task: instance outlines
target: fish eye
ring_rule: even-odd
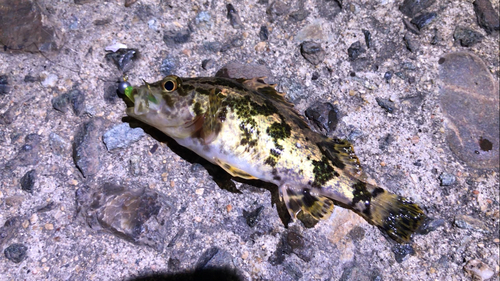
[[[172,79],[169,79],[162,84],[162,85],[165,91],[170,92],[176,90],[177,86],[177,85],[176,81]]]

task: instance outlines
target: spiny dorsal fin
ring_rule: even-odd
[[[336,139],[328,139],[324,141],[317,143],[317,144],[321,151],[332,163],[336,167],[346,172],[355,178],[364,181],[372,181],[363,171],[360,164],[359,160],[355,154],[354,149],[351,143],[346,140]]]
[[[278,101],[283,102],[291,106],[293,106],[294,105],[290,103],[284,98],[285,94],[286,93],[283,93],[279,92],[275,89],[277,85],[275,84],[268,84],[264,82],[265,77],[257,77],[259,78],[245,79],[236,79],[238,82],[244,85],[250,89],[254,90],[261,93],[267,97],[270,98],[274,99]]]

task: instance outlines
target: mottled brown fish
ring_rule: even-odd
[[[261,79],[193,78],[182,78],[175,76],[168,76],[160,81],[138,87],[128,87],[123,91],[134,104],[125,111],[128,115],[154,127],[176,140],[180,144],[221,167],[233,176],[245,179],[258,179],[276,184],[292,218],[302,211],[318,220],[326,218],[330,215],[335,204],[350,208],[398,242],[408,242],[411,236],[421,225],[426,217],[420,207],[408,200],[367,182],[351,144],[345,140],[328,138],[311,130],[305,121],[273,86],[267,84]]]

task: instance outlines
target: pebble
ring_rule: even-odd
[[[120,49],[126,49],[128,48],[127,45],[123,44],[119,42],[116,42],[110,45],[105,47],[104,50],[108,52],[116,52]]]
[[[499,149],[498,144],[492,146],[488,145],[498,139],[499,131],[499,103],[498,90],[495,80],[482,60],[474,54],[465,52],[450,53],[440,58],[439,63],[439,82],[443,85],[440,89],[440,105],[447,120],[446,141],[455,155],[469,166],[478,169],[490,169],[497,168],[499,164]]]
[[[354,61],[355,60],[362,54],[366,52],[366,50],[364,49],[359,41],[355,41],[348,49],[348,54],[350,61]]]
[[[216,77],[235,78],[241,78],[250,79],[258,77],[268,77],[263,80],[267,83],[271,83],[273,77],[270,69],[263,65],[255,64],[243,64],[235,61],[231,61],[220,69],[219,69],[215,75]],[[264,41],[260,43],[265,43]]]
[[[289,16],[290,19],[295,22],[299,22],[302,21],[308,17],[310,13],[307,9],[302,8],[302,9],[297,10],[290,13]]]
[[[207,70],[214,67],[215,65],[215,61],[212,59],[206,59],[202,61],[202,68],[205,70]]]
[[[317,0],[316,2],[317,10],[319,13],[320,17],[324,18],[330,21],[333,21],[337,15],[341,12],[342,8],[340,3],[338,2],[340,1],[321,0]]]
[[[44,226],[45,229],[48,230],[53,230],[54,229],[54,225],[50,223],[46,223]]]
[[[20,148],[18,152],[15,157],[7,162],[6,167],[12,169],[18,166],[26,166],[35,165],[39,162],[40,156],[39,154],[41,150],[41,146],[40,144],[42,140],[41,136],[37,134],[28,134],[25,138],[25,142]]]
[[[319,130],[323,130],[329,133],[335,131],[336,128],[341,117],[340,110],[337,106],[327,102],[326,103],[322,102],[318,102],[306,109],[305,113],[306,117],[310,120],[316,125]]]
[[[106,60],[111,61],[117,66],[120,71],[125,72],[129,71],[133,66],[134,62],[138,57],[138,50],[130,48],[125,48],[127,49],[119,49],[115,52],[111,52],[106,54],[105,56]]]
[[[439,177],[441,187],[442,186],[448,186],[453,185],[456,181],[456,179],[455,175],[448,173],[444,172],[442,173],[441,173]]]
[[[214,24],[211,16],[209,12],[207,11],[200,11],[196,16],[194,20],[195,25],[200,28],[206,29],[210,29],[212,28]]]
[[[171,30],[165,32],[163,38],[163,40],[168,47],[174,47],[178,44],[182,44],[186,43],[190,41],[191,34],[190,30],[186,28],[179,31]]]
[[[459,42],[461,46],[466,47],[470,47],[475,45],[483,40],[484,36],[478,32],[468,28],[457,26],[453,34],[454,39]]]
[[[202,196],[204,192],[204,188],[199,188],[195,190],[195,193],[200,196]]]
[[[0,96],[5,95],[9,93],[10,89],[8,85],[8,79],[7,75],[0,75]]]
[[[164,76],[172,75],[176,71],[178,60],[173,56],[169,54],[162,60],[159,71]]]
[[[371,47],[372,38],[371,40],[371,35],[370,31],[363,29],[362,30],[362,31],[364,35],[365,43],[368,49],[369,48]]]
[[[41,74],[42,81],[41,83],[43,87],[47,88],[48,87],[55,87],[58,80],[58,76],[54,74],[44,73]]]
[[[231,3],[230,3],[226,5],[227,11],[227,17],[230,21],[231,26],[236,29],[238,29],[243,28],[243,24],[240,17],[238,12]]]
[[[380,98],[381,97],[376,97],[376,101],[379,106],[383,108],[386,112],[391,113],[393,113],[395,110],[395,106],[394,102],[393,102],[388,99]]]
[[[127,148],[132,144],[140,140],[145,134],[144,130],[139,127],[135,128],[131,128],[128,123],[121,123],[114,126],[103,134],[103,141],[106,146],[107,150],[110,151],[119,148]]]
[[[0,11],[0,41],[2,46],[6,51],[10,49],[17,51],[31,52],[35,53],[39,51],[46,52],[56,51],[62,46],[65,41],[61,30],[59,29],[58,24],[54,24],[51,20],[51,12],[47,9],[41,7],[37,2],[29,0],[8,1],[2,1],[2,7]]]
[[[411,34],[407,32],[407,34],[406,32],[403,38],[406,46],[406,47],[410,52],[414,53],[418,51],[419,47],[418,45]]]
[[[437,15],[435,12],[430,12],[432,13],[424,13],[417,16],[412,19],[411,22],[413,24],[420,30],[424,27],[428,25],[435,19]]]
[[[259,33],[259,37],[261,41],[267,41],[269,37],[269,32],[267,26],[263,25],[264,26],[261,26]]]
[[[247,225],[251,227],[253,227],[257,224],[258,220],[258,218],[260,214],[264,208],[263,206],[260,206],[254,210],[250,212],[243,210],[243,216],[246,220]]]
[[[36,179],[36,170],[33,169],[33,170],[28,171],[20,180],[21,189],[29,193],[33,194],[34,187]]]
[[[5,248],[4,253],[5,257],[9,260],[15,263],[19,263],[26,259],[27,255],[27,251],[28,249],[24,244],[16,243]]]
[[[49,135],[49,145],[52,151],[57,155],[61,156],[65,154],[68,146],[67,142],[61,137],[57,134],[53,132],[52,131]]]
[[[498,11],[495,11],[490,0],[477,0],[473,2],[474,10],[476,14],[478,24],[489,34],[490,34],[494,31],[500,30],[500,20],[498,15]]]
[[[325,58],[326,54],[320,43],[318,43],[311,41],[306,41],[301,44],[301,53],[304,58],[311,63],[311,64],[316,65],[320,64]]]
[[[489,233],[491,232],[487,226],[480,220],[471,217],[466,215],[457,215],[454,220],[454,225],[458,227],[463,229],[467,229],[479,232],[485,233]]]
[[[479,260],[471,260],[467,262],[467,263],[464,267],[464,269],[476,278],[480,280],[485,280],[489,279],[494,276],[494,271],[490,269],[488,265],[483,262]]]
[[[415,251],[412,246],[411,244],[395,244],[391,249],[394,254],[394,256],[395,260],[399,263],[401,263],[406,260],[409,256],[410,255],[415,255]]]
[[[294,37],[294,41],[296,42],[300,42],[316,40],[322,40],[324,37],[322,25],[319,23],[313,23],[308,25],[307,25],[297,32],[297,33]]]
[[[415,17],[417,14],[434,4],[437,0],[404,0],[402,4],[399,6],[399,10],[405,15],[411,18]]]
[[[73,147],[73,154],[72,154],[74,162],[84,177],[87,177],[95,174],[100,171],[101,162],[99,156],[101,152],[100,148],[101,144],[99,138],[99,127],[102,123],[102,120],[94,118],[81,125],[77,130],[74,138]]]
[[[405,18],[403,18],[403,22],[407,30],[414,34],[419,35],[420,35],[420,32],[418,28],[412,23],[407,19]]]

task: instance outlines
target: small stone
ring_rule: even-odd
[[[494,270],[490,269],[488,265],[483,262],[479,260],[471,260],[467,262],[468,263],[464,266],[464,270],[465,270],[479,280],[486,280],[494,276]]]
[[[442,173],[441,173],[439,177],[441,187],[442,186],[448,186],[452,185],[456,182],[456,178],[455,175],[444,172]]]
[[[271,73],[270,69],[263,65],[255,64],[243,64],[235,61],[231,61],[216,72],[215,77],[236,78],[241,78],[250,79],[258,77],[268,77],[263,80],[267,83],[271,83],[269,81],[273,79],[272,73]],[[265,43],[264,41],[260,43]]]
[[[253,227],[257,224],[258,220],[258,218],[260,214],[264,208],[265,207],[261,206],[250,212],[243,210],[243,216],[246,220],[247,225],[251,227]]]
[[[213,24],[212,18],[209,12],[207,11],[200,11],[196,16],[194,20],[195,25],[199,28],[208,29],[208,30],[212,28],[214,23]]]
[[[12,169],[18,166],[25,166],[34,165],[38,163],[40,158],[39,154],[41,149],[40,143],[42,139],[40,135],[34,134],[28,134],[25,138],[25,143],[21,147],[18,152],[14,158],[7,162],[6,167]]]
[[[259,33],[259,37],[261,41],[266,41],[268,40],[269,32],[267,26],[263,25],[264,26],[261,26]]]
[[[191,34],[190,30],[186,28],[179,31],[170,30],[165,32],[163,38],[163,40],[168,47],[175,47],[175,45],[179,44],[183,44],[189,42]]]
[[[210,51],[215,53],[220,52],[221,48],[222,48],[222,44],[220,42],[216,41],[212,42],[208,42],[204,44],[204,46],[205,50]]]
[[[411,244],[397,244],[392,247],[391,248],[391,249],[394,254],[395,259],[398,263],[402,263],[404,261],[408,258],[408,255],[415,255],[415,251],[412,246]]]
[[[79,127],[74,137],[73,150],[73,159],[77,167],[82,173],[84,177],[87,177],[96,174],[100,169],[100,159],[99,155],[101,154],[100,143],[98,133],[98,127],[103,121],[93,119],[87,122],[86,122]]]
[[[131,175],[135,176],[139,176],[141,174],[141,170],[140,163],[141,165],[141,160],[140,156],[136,155],[132,155],[129,161],[129,170]]]
[[[201,254],[196,263],[195,268],[198,270],[203,269],[214,257],[220,250],[220,249],[216,247],[213,247],[206,250],[206,251]]]
[[[310,13],[309,11],[303,8],[296,11],[294,11],[289,14],[289,18],[296,22],[298,22],[302,21],[308,17]]]
[[[287,243],[292,247],[292,251],[294,249],[300,249],[304,247],[304,241],[303,237],[299,234],[293,231],[290,231],[287,235]]]
[[[15,263],[19,263],[26,259],[27,255],[27,252],[28,248],[23,244],[17,243],[9,246],[4,250],[4,254],[7,259]]]
[[[489,233],[491,232],[487,226],[480,220],[464,215],[457,215],[454,220],[454,225],[460,228],[472,230],[485,233]]]
[[[341,117],[340,110],[337,105],[333,105],[330,103],[326,103],[318,102],[308,108],[305,112],[306,117],[310,120],[316,125],[319,130],[323,130],[327,133],[333,132],[336,128],[339,121]]]
[[[407,49],[411,52],[414,53],[418,51],[419,47],[416,41],[411,34],[407,32],[404,36],[403,38]]]
[[[324,50],[321,46],[321,44],[311,41],[306,41],[301,44],[301,53],[304,58],[311,63],[311,64],[316,65],[320,64],[325,58],[326,54]]]
[[[50,223],[46,223],[44,226],[45,229],[48,230],[53,230],[54,229],[54,225]]]
[[[438,15],[434,12],[430,12],[432,13],[424,13],[415,17],[411,20],[411,23],[416,25],[416,27],[420,30],[424,27],[431,23],[436,17]]]
[[[0,75],[0,96],[8,94],[8,93],[10,89],[8,85],[8,79],[7,75]]]
[[[195,193],[200,196],[202,196],[204,192],[204,188],[199,188],[195,190]]]
[[[342,8],[339,2],[340,1],[322,0],[315,0],[317,9],[319,12],[320,17],[324,18],[328,20],[333,21],[337,15],[341,12]]]
[[[42,73],[41,78],[43,79],[41,83],[43,87],[55,87],[58,80],[58,76],[54,74],[52,74]]]
[[[415,17],[417,14],[434,4],[437,0],[404,0],[402,4],[399,6],[399,10],[405,15],[411,18]]]
[[[473,2],[474,10],[476,14],[478,24],[489,34],[490,34],[494,31],[500,30],[500,18],[499,20],[498,12],[494,9],[490,0],[477,0]]]
[[[111,52],[106,54],[105,57],[108,61],[113,61],[113,63],[117,66],[119,70],[125,72],[129,71],[132,67],[134,62],[137,58],[139,52],[135,49],[128,48],[126,49],[119,49],[115,52]]]
[[[226,210],[228,213],[232,211],[233,208],[231,204],[227,204],[229,205],[226,205]]]
[[[316,40],[323,40],[324,37],[322,25],[318,23],[313,23],[308,25],[307,25],[298,32],[297,33],[294,37],[294,41],[296,42],[300,42]]]
[[[355,60],[362,54],[366,52],[366,50],[362,47],[360,42],[359,41],[355,41],[348,49],[348,54],[350,61],[354,61]]]
[[[63,45],[63,34],[52,21],[53,13],[40,4],[36,1],[26,0],[19,0],[17,1],[2,1],[0,12],[0,44],[6,51],[10,50],[14,52],[22,51],[35,53],[40,51],[45,52],[58,50]],[[60,21],[56,17],[56,22]]]
[[[243,28],[243,24],[237,11],[232,4],[230,4],[230,3],[226,5],[227,11],[227,17],[230,21],[231,26],[236,29],[238,29]]]
[[[138,127],[139,128],[131,128],[128,123],[121,123],[111,128],[111,129],[104,133],[103,137],[103,141],[105,144],[108,151],[110,151],[119,148],[125,148],[129,146],[133,143],[141,139],[145,134],[143,129]]]
[[[457,26],[455,29],[453,36],[455,40],[459,42],[461,46],[466,47],[470,47],[482,41],[484,37],[484,36],[480,34],[480,33],[468,28]]]
[[[29,171],[20,179],[21,188],[22,190],[32,194],[33,192],[36,179],[36,172],[34,169]]]
[[[209,70],[207,69],[212,68],[216,65],[215,64],[214,60],[210,59],[206,59],[202,61],[202,68],[205,70]]]
[[[53,132],[49,134],[49,145],[54,153],[61,156],[66,152],[68,145],[66,141],[61,137],[55,133],[53,133]]]
[[[371,35],[370,31],[363,29],[362,30],[362,31],[364,35],[365,43],[368,49],[369,48],[371,47]]]
[[[386,73],[385,71],[384,78],[386,81],[390,81],[393,75],[393,72],[391,71],[387,71]]]
[[[407,30],[414,34],[419,35],[420,35],[420,32],[416,25],[415,25],[412,23],[407,19],[403,17],[403,22]]]
[[[161,65],[159,70],[162,75],[164,76],[173,75],[176,69],[178,60],[173,56],[168,54],[166,58],[162,60]]]
[[[395,110],[395,106],[394,102],[393,102],[388,99],[380,98],[381,97],[376,97],[377,104],[385,110],[385,111],[389,113],[393,113]]]
[[[439,77],[441,85],[440,90],[440,101],[443,112],[447,120],[446,140],[454,154],[469,166],[478,169],[492,169],[499,166],[499,145],[498,141],[499,129],[499,103],[497,78],[493,77],[487,67],[479,57],[471,53],[449,53],[442,57],[442,62],[439,66]]]
[[[85,95],[80,91],[76,89],[74,89],[68,92],[69,102],[71,104],[73,111],[76,116],[82,116],[80,115],[84,112],[85,106]]]

